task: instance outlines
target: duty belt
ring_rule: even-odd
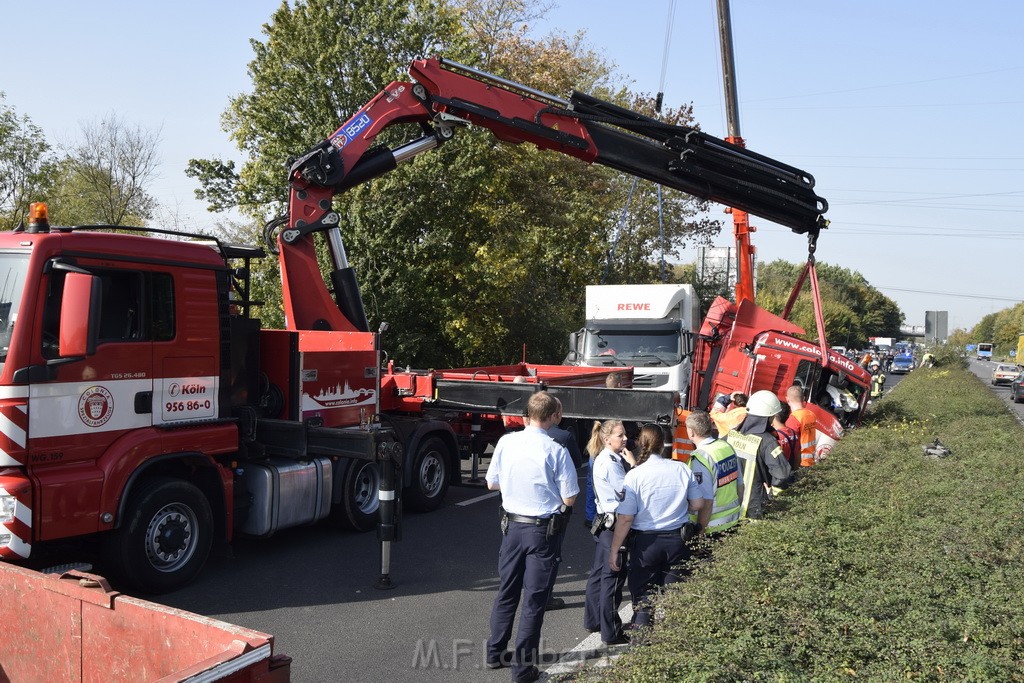
[[[548,524],[550,519],[549,517],[540,517],[526,516],[510,513],[506,513],[508,520],[511,522],[530,524],[539,526]]]
[[[656,535],[663,534],[668,535],[670,534],[675,535],[679,535],[680,529],[683,527],[677,527],[673,529],[659,530],[641,530],[637,531],[638,534],[645,535]]]

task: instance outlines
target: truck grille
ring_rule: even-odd
[[[651,388],[664,385],[668,383],[668,375],[637,375],[635,374],[633,378],[632,386],[636,388]]]

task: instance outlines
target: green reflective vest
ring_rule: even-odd
[[[710,472],[715,484],[715,494],[711,516],[707,526],[708,533],[723,531],[737,524],[741,516],[741,495],[739,483],[740,461],[734,449],[724,440],[718,439],[697,449],[691,454],[691,459],[696,459]],[[690,515],[691,521],[697,521],[697,515]]]

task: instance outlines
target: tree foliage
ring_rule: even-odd
[[[1024,333],[1024,302],[984,316],[971,330],[966,336],[966,343],[990,342],[995,344],[995,356],[1002,359],[1009,359],[1009,352],[1017,349],[1019,336]]]
[[[159,135],[140,126],[133,126],[112,114],[97,122],[84,124],[79,138],[61,151],[54,150],[39,127],[35,126],[27,116],[18,117],[13,109],[4,105],[0,93],[0,229],[11,229],[22,221],[31,202],[44,201],[48,204],[51,222],[64,225],[99,223],[117,225],[142,225],[152,216],[157,204],[147,189],[157,170]]]
[[[633,179],[528,145],[508,145],[484,131],[467,129],[437,151],[416,158],[388,174],[335,197],[334,205],[345,218],[342,230],[348,256],[356,270],[371,327],[384,320],[391,324],[385,345],[397,362],[428,367],[518,361],[524,343],[534,361],[559,361],[565,352],[565,334],[582,322],[584,285],[599,282],[649,282],[659,276],[654,257],[661,247],[654,189],[642,183],[620,222]],[[287,161],[317,144],[392,80],[407,78],[402,73],[413,57],[436,54],[560,96],[575,88],[635,109],[647,100],[619,85],[611,65],[586,46],[583,35],[529,39],[526,24],[545,8],[532,0],[308,0],[282,4],[264,27],[264,40],[253,41],[252,90],[233,99],[222,123],[249,159],[238,171],[214,160],[195,160],[190,167],[212,209],[237,203],[252,216],[266,218],[267,209],[283,210]],[[677,192],[664,192],[664,249],[670,253],[689,241],[706,240],[719,226],[699,216],[705,205]],[[277,274],[269,269],[260,273],[256,297],[273,303],[260,312],[266,323],[280,324]],[[391,146],[420,137],[421,131],[396,127],[377,139]],[[684,124],[692,120],[688,107],[666,114]],[[613,243],[616,259],[608,264]]]
[[[152,216],[157,202],[146,188],[156,174],[158,163],[159,133],[126,122],[115,114],[110,114],[100,120],[84,124],[78,141],[70,147],[59,169],[57,193],[48,200],[51,204],[51,214],[66,224],[96,223],[114,225],[142,225]]]
[[[897,303],[870,285],[859,272],[819,262],[816,266],[821,294],[826,337],[831,344],[858,347],[866,345],[870,336],[897,337],[904,317]],[[757,271],[757,303],[773,313],[782,313],[804,265],[777,260],[766,264],[759,264]],[[812,337],[816,328],[810,282],[806,281],[789,319],[805,329]]]
[[[30,203],[44,199],[51,184],[54,159],[49,145],[41,128],[32,123],[28,116],[19,116],[14,109],[5,103],[4,93],[0,92],[0,230],[9,230],[17,226],[25,217]]]

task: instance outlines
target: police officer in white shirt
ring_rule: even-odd
[[[660,426],[648,425],[641,430],[638,443],[650,443],[651,456],[645,463],[630,470],[625,476],[623,498],[617,509],[617,518],[608,558],[610,568],[617,571],[620,567],[618,549],[626,540],[628,533],[633,530],[628,570],[628,584],[634,600],[633,626],[651,626],[654,613],[646,597],[666,585],[680,580],[675,568],[689,558],[688,539],[700,532],[699,523],[689,521],[689,514],[699,512],[706,504],[690,469],[685,464],[664,457],[664,435]]]
[[[594,558],[586,587],[584,626],[590,632],[600,632],[602,641],[607,645],[622,644],[629,641],[622,631],[622,624],[618,611],[626,578],[624,567],[616,571],[610,568],[607,561],[612,541],[617,509],[622,499],[625,475],[635,461],[626,446],[627,439],[623,423],[619,419],[594,423],[588,450],[600,449],[592,464],[594,494],[596,503],[596,514],[593,528],[596,544]]]
[[[531,396],[527,405],[527,424],[523,430],[506,434],[498,441],[486,474],[488,489],[501,491],[503,514],[501,527],[503,535],[498,568],[500,582],[490,618],[491,635],[487,642],[486,663],[489,669],[511,664],[514,683],[530,683],[538,678],[540,635],[545,609],[556,578],[562,538],[574,500],[579,491],[576,472],[567,449],[555,442],[546,431],[553,424],[559,409],[557,400],[546,392],[540,391]],[[523,603],[515,646],[510,658],[506,652],[521,594]]]

